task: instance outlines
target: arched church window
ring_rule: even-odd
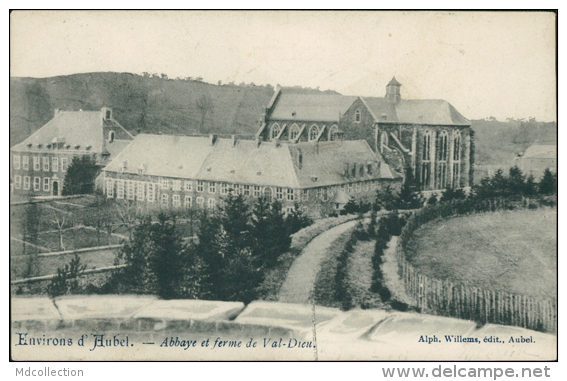
[[[271,139],[275,139],[279,134],[280,132],[280,128],[279,124],[275,123],[271,128]]]
[[[453,145],[453,160],[455,161],[459,161],[460,159],[461,138],[461,134],[459,130],[455,130],[457,131],[454,131]]]
[[[431,160],[431,133],[428,129],[424,134],[423,139],[423,149],[422,158],[425,162]]]
[[[431,132],[428,130],[426,130],[423,136],[422,161],[420,171],[420,182],[423,190],[429,189],[431,185]]]
[[[290,134],[290,138],[291,140],[295,140],[298,137],[300,130],[299,126],[297,124],[293,124],[291,127]]]
[[[330,129],[329,131],[328,138],[329,141],[333,141],[337,140],[336,134],[338,131],[338,127],[337,125],[333,125]]]
[[[312,125],[310,128],[309,133],[309,141],[313,141],[317,139],[319,132],[319,130],[317,126],[316,125]]]
[[[356,110],[355,113],[355,122],[359,123],[361,120],[361,114],[360,110]]]
[[[439,157],[440,161],[446,161],[448,157],[448,134],[446,130],[443,130],[439,138],[439,146],[440,150],[439,153]]]

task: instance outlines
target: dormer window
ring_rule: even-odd
[[[309,134],[309,141],[316,141],[319,134],[319,130],[317,126],[318,125],[313,125],[310,127]]]
[[[75,145],[75,149],[77,149],[77,151],[80,147],[80,145]]]
[[[356,123],[360,123],[361,119],[361,114],[360,110],[356,110],[355,113],[355,121]]]
[[[87,145],[86,148],[86,150],[90,150],[92,146],[91,145]]]
[[[110,119],[111,117],[111,112],[112,111],[108,110],[106,112],[105,118],[106,116],[106,119]]]
[[[271,139],[276,139],[280,132],[280,127],[277,123],[273,125],[271,129]]]

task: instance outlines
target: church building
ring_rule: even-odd
[[[394,78],[387,84],[385,97],[362,97],[320,93],[314,94],[296,94],[284,92],[278,87],[266,109],[257,137],[264,141],[280,141],[289,143],[363,139],[390,167],[395,173],[404,174],[411,170],[420,191],[434,192],[449,188],[466,188],[472,185],[473,164],[474,160],[471,122],[463,116],[449,102],[442,100],[407,100],[402,98],[400,89],[402,85]]]

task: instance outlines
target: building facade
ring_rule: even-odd
[[[293,143],[330,141],[343,139],[348,140],[366,140],[370,147],[397,173],[405,174],[411,168],[420,190],[433,192],[448,188],[466,188],[472,184],[473,164],[474,160],[472,134],[469,120],[465,118],[450,104],[443,100],[403,100],[401,94],[401,84],[394,78],[387,84],[385,97],[357,97],[323,94],[287,94],[278,87],[265,112],[257,137],[264,141],[277,141]]]
[[[67,169],[74,156],[91,155],[96,154],[97,162],[102,167],[108,163],[133,140],[133,136],[126,131],[120,124],[113,119],[111,108],[104,107],[99,111],[64,111],[56,110],[53,119],[25,140],[10,149],[10,163],[11,189],[16,194],[28,196],[57,196],[61,194]]]
[[[345,96],[337,94],[300,94],[286,93],[278,86],[264,113],[261,126],[256,136],[263,141],[273,141],[278,140],[284,142],[296,143],[301,142],[316,142],[340,140],[341,134],[339,123],[342,114],[346,111],[356,98],[352,96]]]
[[[465,118],[450,104],[443,100],[403,100],[400,91],[401,85],[394,77],[387,86],[386,96],[382,98],[372,97],[358,97],[341,118],[339,126],[347,139],[364,139],[398,172],[405,173],[408,169],[412,171],[419,189],[423,191],[435,191],[451,188],[465,188],[472,185],[473,166],[471,122]]]
[[[533,175],[536,180],[540,180],[543,176],[545,169],[549,169],[553,173],[557,173],[557,144],[534,144],[527,149],[523,154],[517,156],[514,160],[512,164],[518,166],[526,176]]]
[[[280,201],[285,212],[290,212],[297,202],[312,217],[317,218],[338,212],[349,199],[369,202],[373,200],[377,189],[389,185],[395,188],[401,186],[401,178],[393,174],[385,163],[373,152],[365,141],[333,141],[317,143],[301,142],[294,144],[283,144],[279,141],[245,140],[219,138],[215,135],[204,137],[153,135],[141,134],[103,170],[105,182],[105,192],[108,198],[130,200],[151,209],[156,208],[177,209],[193,207],[215,209],[224,205],[224,200],[230,192],[242,195],[252,201],[260,197]]]

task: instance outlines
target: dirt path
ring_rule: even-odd
[[[312,289],[322,260],[325,256],[332,242],[343,233],[350,229],[354,228],[359,220],[353,220],[330,229],[316,237],[304,248],[300,256],[294,261],[282,286],[278,296],[279,302],[308,304]]]
[[[398,273],[398,263],[396,255],[396,249],[399,237],[395,236],[392,236],[387,248],[384,252],[383,257],[384,262],[381,266],[381,268],[387,288],[391,291],[392,297],[402,302],[412,305],[414,304],[413,300],[406,293],[404,284]]]

